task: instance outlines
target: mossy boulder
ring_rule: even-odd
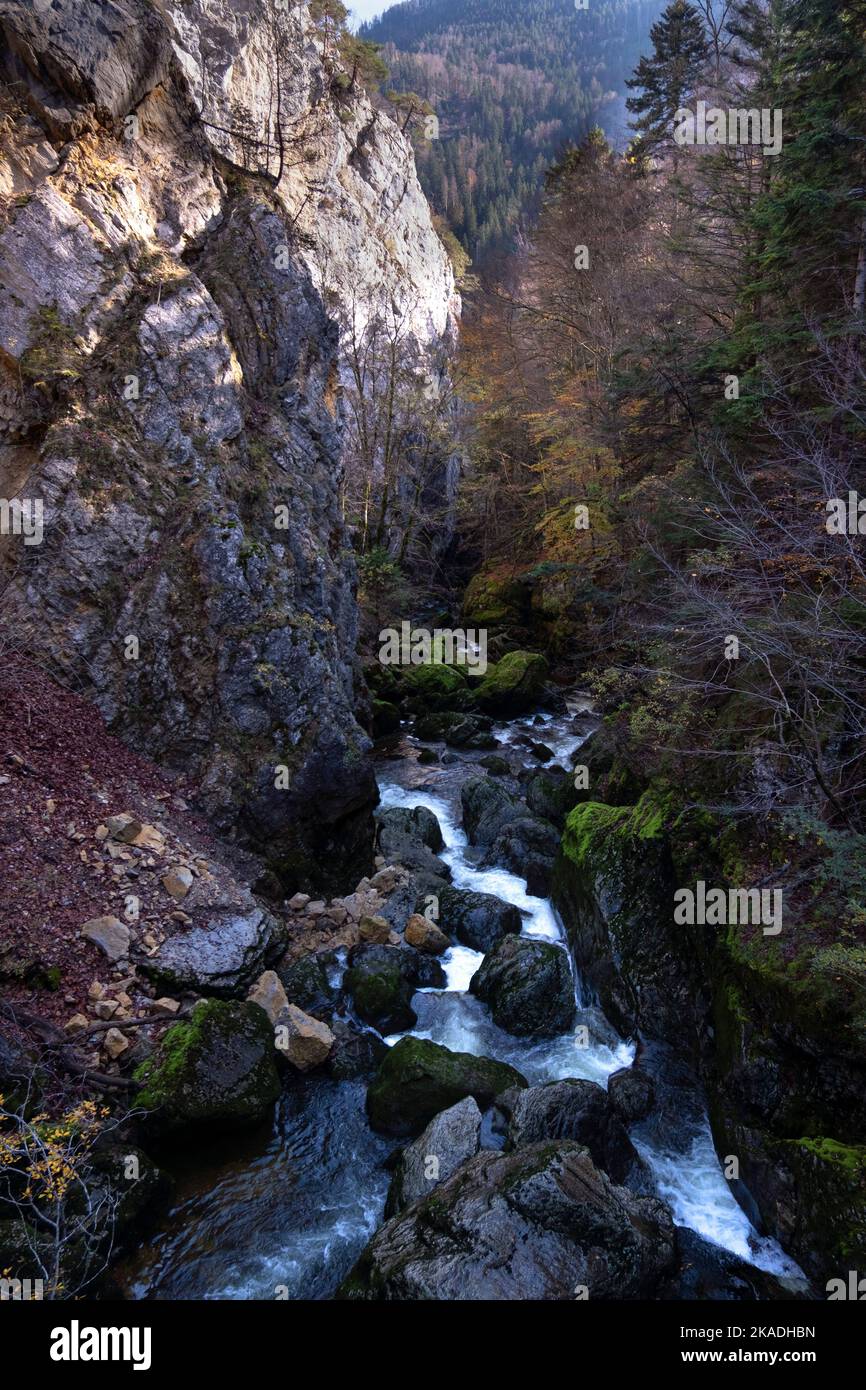
[[[489,754],[479,760],[479,764],[492,776],[508,776],[511,772],[511,767],[508,761],[502,756],[495,754]]]
[[[527,1081],[515,1068],[491,1058],[452,1051],[428,1040],[411,1037],[402,1039],[387,1053],[367,1093],[367,1111],[372,1127],[382,1132],[395,1135],[417,1135],[434,1116],[472,1095],[482,1109],[490,1106],[497,1095],[512,1087],[527,1087]]]
[[[354,1008],[359,1018],[375,1027],[384,1034],[411,1029],[417,1021],[417,1015],[411,1006],[411,998],[415,991],[413,985],[401,969],[398,957],[400,947],[380,947],[379,952],[389,952],[388,956],[363,957],[344,975],[344,987],[351,997]]]
[[[371,731],[374,738],[382,738],[396,732],[400,726],[400,711],[396,705],[386,700],[374,698],[371,703]]]
[[[463,668],[440,663],[430,663],[423,665],[402,667],[400,673],[401,689],[411,708],[417,712],[422,711],[467,710],[474,706],[474,695],[468,684]]]
[[[576,1010],[573,980],[568,956],[564,950],[550,943],[509,934],[488,954],[470,982],[470,992],[489,1005],[494,1022],[506,1031],[519,1036],[553,1036],[565,1032],[573,1024]]]
[[[313,953],[290,962],[282,963],[277,967],[277,973],[289,1003],[318,1019],[329,1022],[333,1013],[336,1001],[336,992],[329,984],[325,962],[321,956]]]
[[[471,749],[493,748],[497,746],[497,740],[492,731],[492,721],[488,718],[471,714],[451,712],[424,714],[416,721],[415,732],[419,739],[430,741],[445,741],[449,746]]]
[[[548,662],[541,654],[524,651],[509,652],[490,668],[475,693],[480,708],[487,713],[505,717],[520,714],[539,702],[543,695],[545,682],[549,674]]]
[[[141,1088],[134,1100],[135,1108],[145,1111],[145,1127],[161,1136],[194,1130],[225,1131],[246,1127],[264,1119],[280,1092],[273,1030],[264,1011],[253,1003],[211,999],[198,1002],[188,1019],[177,1023],[168,1030],[154,1054],[137,1069],[134,1078]]]
[[[463,622],[471,627],[510,626],[522,624],[526,618],[529,599],[529,591],[519,578],[511,574],[498,574],[482,571],[474,576],[465,590],[461,609]]]
[[[407,947],[373,944],[353,947],[349,959],[349,967],[344,976],[343,986],[351,997],[355,1011],[364,1022],[371,1024],[384,1034],[403,1031],[412,1028],[417,1021],[417,1016],[411,1005],[412,996],[419,987],[440,987],[445,985],[445,975],[439,962]]]
[[[563,918],[578,972],[597,993],[600,1004],[619,1031],[627,1035],[638,1031],[693,1046],[699,1024],[710,1012],[710,985],[701,977],[700,961],[703,938],[711,928],[676,926],[673,919],[675,878],[670,846],[664,832],[666,808],[645,797],[636,807],[612,807],[590,801],[578,806],[568,815],[552,882],[552,897]]]

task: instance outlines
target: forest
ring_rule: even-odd
[[[439,123],[434,139],[421,128],[416,139],[416,160],[425,193],[476,263],[512,244],[516,230],[532,213],[546,171],[562,144],[581,141],[597,123],[614,136],[625,130],[624,81],[639,58],[641,43],[658,8],[656,0],[609,0],[580,7],[571,0],[503,0],[439,0],[389,8],[380,20],[361,26],[360,38],[381,45],[392,89],[412,91],[428,102]]]

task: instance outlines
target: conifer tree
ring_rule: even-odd
[[[702,16],[687,0],[673,0],[650,30],[654,53],[648,57],[642,57],[627,85],[639,94],[627,99],[627,108],[637,119],[632,123],[648,152],[661,147],[671,141],[675,113],[690,100],[706,71],[711,55]]]

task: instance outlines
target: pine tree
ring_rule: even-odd
[[[627,86],[640,94],[627,100],[627,107],[637,118],[632,124],[649,152],[671,141],[675,113],[689,101],[705,73],[711,56],[702,16],[687,0],[673,0],[650,31],[653,48],[653,56],[641,58]]]

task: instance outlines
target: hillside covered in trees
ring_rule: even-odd
[[[474,475],[465,498],[472,563],[483,563],[466,593],[466,619],[501,624],[586,669],[606,720],[590,746],[591,801],[571,814],[565,843],[575,875],[560,891],[585,926],[585,960],[605,999],[622,998],[592,961],[598,945],[584,905],[592,882],[635,883],[606,925],[611,938],[635,953],[621,968],[647,1026],[657,1030],[666,992],[682,989],[682,1015],[661,1025],[667,1037],[681,1036],[685,1015],[700,1020],[695,991],[712,1000],[713,1040],[704,1050],[716,1140],[734,1154],[770,1228],[823,1229],[862,1251],[866,1121],[861,1101],[866,1039],[866,664],[866,564],[862,497],[866,448],[866,129],[863,9],[831,0],[741,0],[728,6],[717,43],[698,7],[673,0],[656,25],[629,93],[638,141],[624,157],[596,129],[549,170],[539,220],[527,246],[466,310],[463,356],[475,402]],[[639,927],[640,875],[663,844],[679,881],[779,884],[787,916],[777,939],[729,929],[699,947],[672,929],[658,958],[656,929]],[[676,137],[680,112],[707,110],[754,112],[763,132],[700,145]]]
[[[393,88],[417,93],[429,103],[439,122],[437,138],[418,137],[416,157],[422,184],[436,211],[444,216],[474,261],[509,245],[522,216],[531,208],[547,168],[565,142],[581,140],[596,123],[613,136],[625,131],[624,84],[638,58],[651,22],[660,9],[659,0],[595,0],[585,9],[570,0],[410,0],[387,10],[381,19],[360,28],[361,38],[382,44]]]

